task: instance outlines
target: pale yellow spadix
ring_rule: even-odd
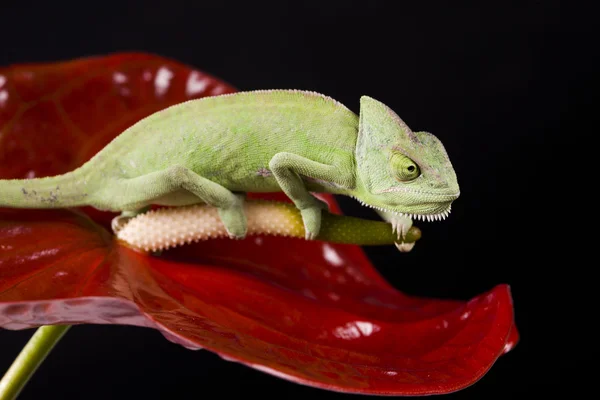
[[[133,248],[144,251],[160,251],[190,243],[211,239],[229,237],[220,219],[216,208],[205,205],[195,205],[183,207],[165,208],[150,211],[132,218],[117,232],[117,237]],[[409,250],[421,234],[419,229],[413,226],[408,232],[404,241],[399,241],[390,224],[380,221],[373,221],[347,216],[341,216],[323,212],[321,231],[315,240],[358,245],[379,245],[394,244],[403,251]],[[247,200],[244,205],[248,229],[247,235],[271,235],[304,238],[304,228],[300,213],[292,204],[258,200]]]

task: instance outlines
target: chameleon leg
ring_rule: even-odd
[[[313,239],[318,235],[321,225],[322,209],[328,210],[327,204],[316,198],[307,190],[301,177],[304,176],[338,184],[342,186],[347,182],[343,181],[344,174],[340,169],[334,166],[322,164],[291,153],[282,152],[275,155],[270,161],[269,166],[280,187],[294,203],[301,213],[305,229],[305,236],[308,240]]]
[[[129,195],[125,198],[134,199],[133,204],[151,204],[153,200],[176,192],[182,189],[186,190],[198,197],[201,201],[218,209],[219,215],[229,235],[234,238],[244,238],[247,230],[246,219],[243,209],[244,195],[233,193],[224,187],[199,175],[187,168],[179,166],[174,166],[164,170],[155,172],[121,182],[123,187],[112,189],[111,192],[122,190]]]

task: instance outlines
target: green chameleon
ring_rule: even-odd
[[[442,143],[432,133],[414,132],[387,106],[368,96],[361,97],[359,116],[332,98],[313,92],[294,90],[260,90],[211,97],[184,102],[157,112],[131,126],[82,166],[63,175],[32,179],[0,180],[0,206],[22,208],[60,208],[91,206],[101,210],[122,212],[113,221],[113,230],[117,231],[126,220],[148,209],[149,205],[182,206],[201,202],[216,207],[228,234],[233,238],[243,238],[248,230],[242,205],[245,192],[284,192],[301,212],[306,239],[314,239],[320,231],[322,210],[327,209],[327,205],[310,193],[321,192],[351,196],[367,206],[374,208],[399,236],[404,236],[415,218],[431,220],[445,218],[459,193],[456,175]]]

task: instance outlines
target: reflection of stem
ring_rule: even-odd
[[[37,330],[23,349],[4,376],[0,381],[0,400],[12,400],[16,398],[32,376],[50,352],[71,326],[56,325],[54,326],[42,326]]]

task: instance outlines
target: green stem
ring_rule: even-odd
[[[0,400],[15,400],[29,380],[50,352],[71,326],[55,325],[53,326],[42,326],[37,330],[23,349],[4,376],[0,381]]]

